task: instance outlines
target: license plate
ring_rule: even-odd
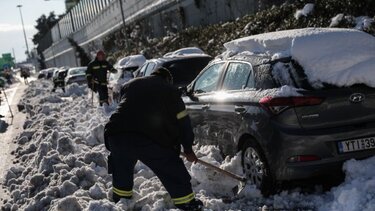
[[[375,149],[375,137],[369,137],[367,138],[363,138],[350,140],[342,141],[338,142],[338,148],[340,153],[344,153],[349,152],[359,151],[371,149]]]

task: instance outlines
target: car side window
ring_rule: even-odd
[[[145,73],[145,77],[146,76],[152,75],[151,74],[154,70],[154,66],[155,68],[156,64],[152,62],[153,63],[149,63],[149,65],[148,65]]]
[[[224,63],[218,63],[211,66],[202,73],[196,81],[194,87],[194,91],[195,93],[199,93],[210,92],[216,90],[218,84],[222,69],[222,67]]]
[[[231,62],[228,66],[223,83],[223,90],[239,90],[243,89],[247,87],[249,88],[253,88],[254,86],[254,79],[251,73],[252,73],[252,68],[249,64],[245,63],[237,62]]]

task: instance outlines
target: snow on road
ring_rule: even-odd
[[[18,164],[13,166],[6,172],[4,184],[10,192],[11,199],[2,207],[6,210],[149,210],[173,210],[171,199],[157,178],[149,168],[139,162],[135,167],[134,186],[135,195],[133,200],[123,200],[116,204],[110,201],[111,190],[111,176],[107,174],[106,156],[108,155],[103,143],[103,126],[110,116],[101,108],[91,107],[87,88],[74,85],[67,88],[69,94],[55,93],[50,93],[51,83],[46,81],[38,81],[32,83],[26,91],[22,102],[26,108],[27,119],[24,124],[24,129],[18,136],[14,138],[19,146],[15,152]],[[238,183],[198,164],[185,163],[192,176],[192,184],[198,198],[202,200],[207,210],[265,210],[280,209],[289,210],[294,209],[317,210],[375,210],[375,157],[360,161],[351,160],[345,163],[344,168],[347,174],[345,182],[326,193],[319,191],[309,194],[301,193],[297,190],[284,192],[267,198],[262,197],[257,189],[249,185],[233,203],[226,204],[222,201],[222,197],[231,195],[231,188]],[[223,158],[218,148],[214,146],[195,147],[198,157],[204,160],[236,173],[241,174],[240,156]],[[72,100],[67,100],[68,95]]]

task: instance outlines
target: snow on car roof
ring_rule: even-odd
[[[146,60],[146,59],[143,55],[139,54],[140,55],[133,55],[125,57],[121,59],[116,63],[115,67],[123,68],[136,67],[136,66],[138,67],[142,65]]]
[[[351,29],[325,28],[305,28],[303,29],[287,30],[256,35],[235,40],[224,44],[227,51],[222,54],[223,58],[238,54],[260,54],[269,56],[273,58],[277,58],[290,56],[300,64],[304,69],[310,83],[315,87],[321,87],[322,83],[326,83],[341,86],[350,86],[354,84],[362,83],[375,88],[375,37],[359,30]]]

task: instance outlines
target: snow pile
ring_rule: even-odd
[[[343,168],[346,173],[346,179],[345,183],[333,189],[329,194],[333,200],[327,203],[320,206],[320,210],[330,210],[334,211],[347,210],[375,210],[375,204],[374,200],[375,196],[375,171],[374,173],[375,165],[375,156],[366,160],[361,161],[351,160],[347,161],[344,165]]]
[[[15,151],[16,161],[17,165],[13,166],[6,174],[4,184],[10,192],[11,199],[4,205],[4,209],[39,210],[50,208],[54,210],[78,210],[89,206],[92,199],[98,200],[107,199],[108,191],[111,186],[111,178],[106,172],[106,157],[108,153],[103,146],[104,141],[102,136],[103,130],[102,124],[107,118],[100,109],[89,107],[90,101],[86,98],[87,88],[74,84],[67,88],[67,94],[50,93],[51,84],[46,81],[31,82],[25,94],[23,102],[28,116],[24,126],[24,131],[15,139],[19,146]]]
[[[76,83],[72,83],[65,87],[66,93],[65,92],[63,96],[70,96],[74,98],[79,97],[77,96],[82,96],[87,95],[88,91],[89,90],[85,89],[86,85],[80,85]]]
[[[367,33],[352,29],[318,28],[306,28],[304,29],[289,30],[256,35],[235,40],[224,44],[227,50],[221,55],[225,58],[237,54],[261,54],[271,57],[280,58],[280,55],[286,56],[290,56],[300,64],[304,69],[309,81],[314,87],[319,88],[325,83],[341,86],[350,86],[357,83],[362,83],[375,88],[375,76],[373,67],[375,64],[375,38]]]
[[[303,16],[308,16],[314,9],[314,7],[315,5],[311,3],[306,4],[303,8],[304,9],[298,10],[297,10],[294,16],[297,20],[301,18]]]

